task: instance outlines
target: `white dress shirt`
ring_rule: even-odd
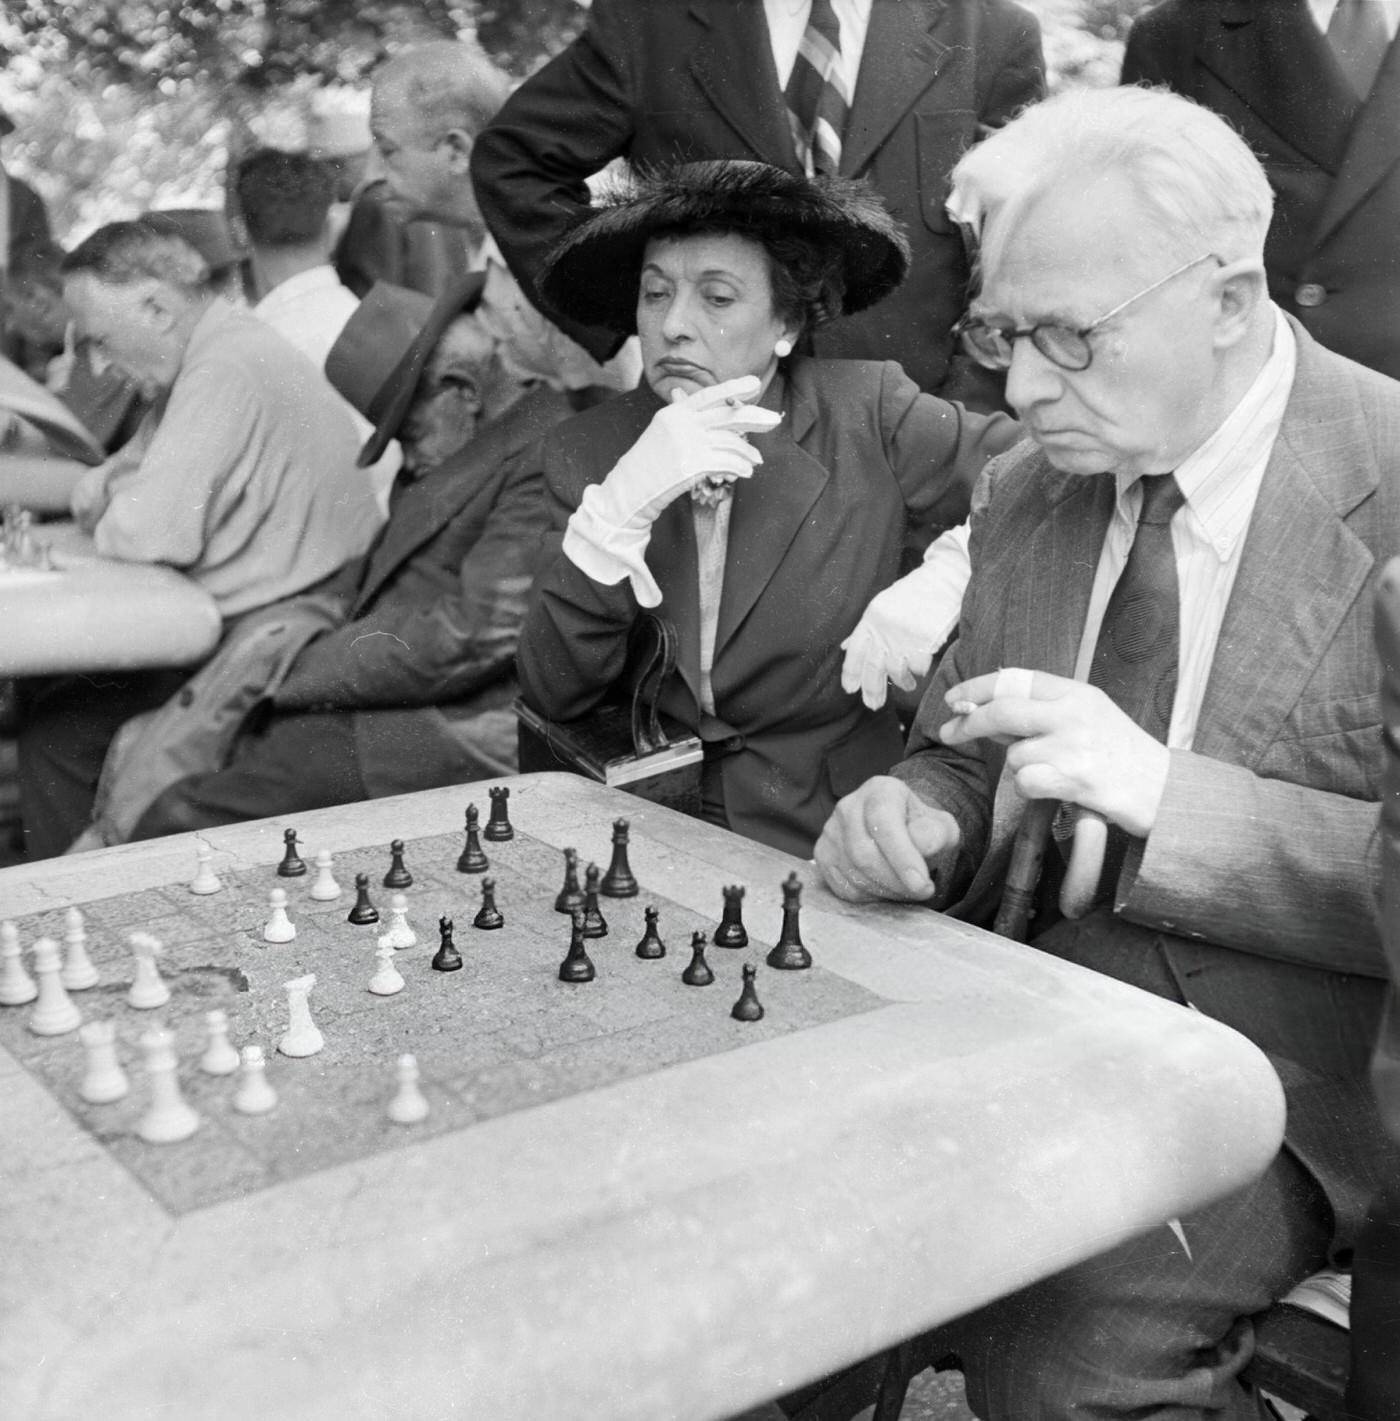
[[[1217,429],[1174,471],[1186,501],[1171,524],[1180,593],[1180,645],[1177,688],[1167,743],[1171,748],[1190,749],[1227,605],[1241,560],[1247,529],[1291,391],[1296,365],[1296,341],[1286,321],[1275,307],[1275,333],[1270,357],[1243,398]],[[1099,629],[1114,586],[1124,566],[1135,535],[1143,494],[1136,480],[1119,476],[1117,503],[1100,556],[1075,670],[1076,679],[1087,680]]]
[[[1380,11],[1388,36],[1393,40],[1397,31],[1397,22],[1400,22],[1400,0],[1365,0]],[[1325,35],[1339,0],[1307,0],[1309,10],[1320,31]]]

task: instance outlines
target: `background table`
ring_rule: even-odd
[[[89,540],[69,524],[43,524],[34,527],[34,542],[51,546],[61,566],[53,572],[25,569],[0,572],[0,677],[192,665],[213,651],[223,624],[214,601],[200,586],[169,567],[118,561],[97,556]]]
[[[1243,1038],[1201,1016],[916,907],[850,908],[824,893],[809,865],[575,777],[544,775],[508,780],[516,828],[548,845],[597,844],[619,812],[631,817],[633,868],[642,884],[717,920],[724,883],[746,883],[749,933],[776,940],[782,879],[796,866],[806,880],[801,932],[818,963],[887,999],[877,1009],[528,1109],[172,1218],[13,1058],[0,1060],[0,1412],[10,1421],[81,1417],[334,1418],[721,1418],[794,1387],[1231,1190],[1264,1168],[1282,1136],[1283,1097],[1268,1062]],[[186,882],[195,866],[192,835],[0,871],[0,917]],[[486,808],[485,786],[453,788],[298,816],[303,843],[347,848],[458,830],[469,799]],[[273,863],[282,854],[281,823],[271,820],[207,832],[219,868]]]

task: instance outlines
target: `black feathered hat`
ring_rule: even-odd
[[[876,192],[864,181],[833,177],[810,179],[758,161],[709,160],[689,163],[641,176],[630,189],[589,212],[550,252],[537,280],[545,302],[575,321],[628,334],[634,333],[641,262],[647,242],[657,234],[712,230],[738,233],[766,245],[773,239],[804,238],[819,248],[840,252],[844,284],[840,315],[867,308],[897,288],[907,272],[910,256],[908,241]]]

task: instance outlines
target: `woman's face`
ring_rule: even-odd
[[[774,313],[767,254],[757,241],[732,233],[657,238],[648,244],[643,260],[637,307],[637,325],[646,379],[657,395],[668,402],[675,389],[687,393],[744,375],[757,375],[766,387],[776,367],[775,344],[780,338],[795,339],[798,332]]]

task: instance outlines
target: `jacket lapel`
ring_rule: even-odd
[[[1378,486],[1379,472],[1356,390],[1327,366],[1325,355],[1296,323],[1290,321],[1298,342],[1298,364],[1292,394],[1260,490],[1203,700],[1194,750],[1199,754],[1252,768],[1277,736],[1281,724],[1297,702],[1370,574],[1374,559],[1368,547],[1342,520]],[[1281,635],[1279,608],[1288,608],[1287,635]]]
[[[774,576],[789,547],[830,478],[825,467],[801,445],[815,423],[815,409],[798,380],[784,387],[776,380],[762,402],[768,408],[782,408],[785,401],[791,410],[787,425],[752,439],[765,460],[752,477],[736,482],[729,529],[723,586],[716,634],[715,661]]]
[[[1016,553],[1016,560],[1030,570],[1025,580],[1016,579],[1013,568],[1005,569],[1007,583],[1017,589],[1004,611],[1002,665],[1038,668],[1060,676],[1073,677],[1099,557],[1115,502],[1115,482],[1110,475],[1091,477],[1056,472],[1041,454],[1034,477],[1044,494],[1043,512]]]
[[[999,666],[1039,669],[1069,678],[1073,676],[1100,554],[1115,502],[1115,484],[1111,475],[1089,477],[1056,472],[1039,452],[1029,475],[1043,495],[1043,502],[1027,504],[1025,542],[1017,540],[1008,548],[1012,563],[998,563],[985,574],[1011,591],[1004,604]],[[1026,805],[1005,768],[1005,750],[988,742],[986,769],[995,782],[991,827],[982,859],[964,897],[948,909],[957,917],[989,918],[1001,891],[1011,845]],[[1016,575],[1023,566],[1027,576]]]
[[[842,175],[858,175],[919,95],[932,83],[951,52],[950,47],[931,32],[947,10],[945,0],[904,0],[900,3],[873,3],[853,103],[843,144],[840,167]]]
[[[507,458],[560,420],[567,411],[558,393],[542,388],[529,392],[501,416],[487,424],[465,449],[419,478],[394,492],[390,518],[367,557],[367,566],[351,615],[358,615],[397,570],[481,492]]]
[[[1207,27],[1199,47],[1199,61],[1288,142],[1328,173],[1339,169],[1358,106],[1354,91],[1342,73],[1328,43],[1311,18],[1305,0],[1227,0],[1220,8],[1218,23]]]
[[[696,706],[700,705],[699,645],[700,626],[697,549],[690,496],[683,494],[664,509],[653,524],[647,560],[663,587],[664,597],[658,614],[671,622],[677,633],[677,668],[694,698]]]
[[[1393,40],[1368,98],[1361,107],[1353,125],[1341,167],[1330,189],[1313,238],[1313,245],[1318,246],[1366,197],[1400,161],[1400,63],[1400,41]]]
[[[779,94],[778,78],[762,6],[758,0],[736,5],[730,0],[691,0],[689,14],[702,31],[690,57],[690,73],[719,113],[761,159],[792,171],[799,166],[783,103]]]

